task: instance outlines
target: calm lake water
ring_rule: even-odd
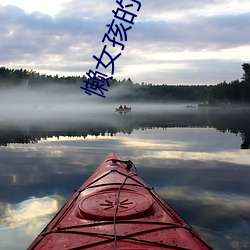
[[[134,104],[132,112],[125,115],[113,112],[115,105],[111,105],[106,109],[91,111],[80,111],[76,109],[58,110],[48,106],[41,107],[33,106],[26,112],[16,113],[14,118],[10,112],[0,118],[0,237],[1,249],[26,249],[37,235],[78,187],[87,179],[105,157],[112,151],[117,152],[122,158],[132,160],[136,166],[141,177],[151,186],[216,249],[250,249],[250,152],[249,148],[250,136],[250,110],[231,110],[227,109],[213,110],[200,110],[196,108],[187,109],[184,105],[174,106],[156,106],[152,108]]]

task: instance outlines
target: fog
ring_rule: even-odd
[[[126,93],[130,90],[119,87],[108,92],[106,98],[104,98],[92,95],[92,96],[87,95],[84,91],[74,85],[70,86],[52,84],[47,86],[32,89],[30,88],[23,88],[1,89],[0,92],[0,123],[11,122],[26,122],[30,123],[50,121],[65,121],[74,120],[79,121],[84,120],[91,121],[91,119],[100,120],[110,115],[118,115],[115,112],[115,108],[121,105],[125,105],[132,108],[133,113],[137,112],[141,113],[151,111],[169,111],[174,110],[175,112],[180,109],[185,110],[187,104],[172,104],[164,105],[149,103],[133,103],[128,100],[126,103],[122,102],[112,101],[112,97]]]
[[[73,86],[56,85],[54,84],[52,85],[33,89],[25,88],[5,89],[1,91],[0,96],[1,118],[10,118],[39,119],[44,118],[49,115],[52,115],[58,118],[58,117],[65,116],[64,112],[69,112],[75,114],[83,112],[87,113],[90,112],[94,112],[98,110],[101,112],[107,108],[99,104],[103,102],[100,97],[98,100],[95,96],[90,96],[86,95],[84,91]]]

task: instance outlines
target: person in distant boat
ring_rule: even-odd
[[[124,105],[124,109],[128,108],[126,106],[126,105]]]
[[[121,106],[120,104],[119,109],[122,109],[122,105]]]

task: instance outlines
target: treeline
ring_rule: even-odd
[[[9,69],[4,67],[0,67],[0,87],[39,87],[44,85],[45,84],[57,83],[72,84],[78,84],[87,79],[85,76],[76,76],[60,77],[57,75],[54,76],[45,74],[41,74],[33,70],[19,69]]]
[[[136,101],[134,100],[142,101],[157,101],[161,102],[170,101],[182,101],[201,102],[205,106],[207,105],[212,106],[238,104],[242,103],[246,104],[250,104],[250,64],[245,62],[242,66],[244,72],[241,80],[235,80],[228,83],[225,81],[216,85],[194,85],[190,86],[182,85],[157,85],[141,83],[142,84],[135,83],[129,78],[122,81],[117,81],[115,78],[111,83],[112,86],[123,86],[125,90],[129,89],[131,91],[125,91],[117,94],[116,97],[117,100],[129,100]]]
[[[209,103],[212,104],[229,103],[227,102],[236,103],[250,103],[250,64],[245,62],[242,66],[244,73],[241,79],[241,81],[239,80],[235,80],[229,83],[225,82],[225,81],[221,83],[216,85],[212,88],[210,93],[209,96]]]
[[[214,86],[209,86],[197,85],[193,86],[179,85],[156,85],[144,83],[140,84],[136,83],[134,84],[130,79],[124,80],[120,82],[118,81],[110,83],[112,87],[116,86],[120,87],[121,91],[115,91],[115,95],[111,95],[114,100],[127,101],[133,101],[164,102],[187,101],[194,102],[203,102],[209,98],[209,94]]]
[[[201,102],[207,105],[222,105],[230,103],[250,103],[250,64],[245,62],[242,66],[244,72],[241,80],[235,80],[228,83],[225,81],[216,85],[195,85],[191,86],[181,85],[157,85],[145,83],[134,83],[130,78],[121,80],[114,79],[110,80],[110,92],[116,94],[107,95],[111,100],[130,101],[157,101],[161,102],[174,101],[182,101]],[[47,84],[51,84],[55,83],[62,84],[73,85],[77,88],[84,85],[83,80],[87,80],[87,76],[76,76],[60,77],[57,75],[53,76],[39,73],[33,70],[19,69],[9,69],[1,66],[0,71],[0,87],[14,87],[21,86],[30,88],[43,86]]]

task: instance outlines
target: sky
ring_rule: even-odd
[[[100,58],[103,48],[107,45],[106,51],[114,58],[120,53],[122,54],[114,62],[114,72],[113,77],[120,80],[130,78],[135,82],[141,83],[166,84],[216,84],[225,80],[229,82],[243,77],[242,64],[250,61],[250,0],[244,0],[227,0],[180,0],[176,1],[164,0],[140,0],[141,8],[137,12],[137,4],[129,0],[123,0],[124,6],[133,3],[133,7],[123,8],[138,16],[134,18],[134,25],[115,18],[112,10],[116,11],[119,6],[115,0],[55,0],[51,1],[9,0],[0,0],[0,67],[19,69],[32,69],[40,73],[63,76],[77,76],[85,74],[91,70],[96,71],[97,61],[93,56]],[[125,28],[132,27],[127,33],[127,41],[124,41],[124,35],[122,31],[123,42],[117,35],[116,40],[124,45],[124,51],[117,43],[114,49],[107,38],[103,44],[102,40],[113,19],[120,29],[122,23]],[[105,69],[100,63],[98,71],[111,76],[111,66]],[[102,62],[107,64],[109,60],[105,54]],[[114,39],[111,31],[109,39]]]

